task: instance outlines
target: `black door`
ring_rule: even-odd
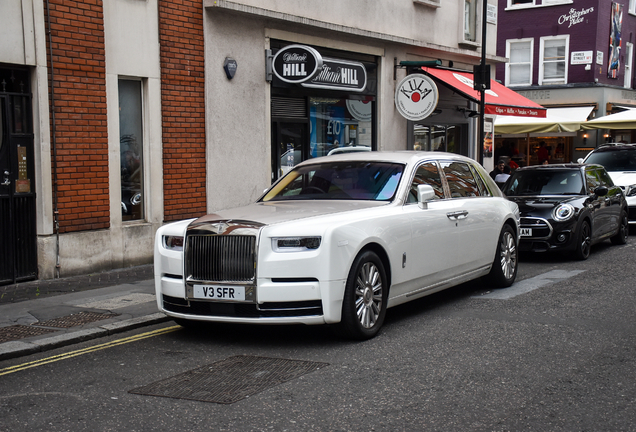
[[[297,164],[307,159],[308,148],[307,139],[307,131],[308,127],[306,122],[291,122],[273,122],[272,128],[274,135],[273,139],[272,158],[272,165],[273,173],[272,180],[274,181],[291,170]]]
[[[34,157],[31,102],[28,71],[12,69],[0,69],[0,109],[1,113],[0,126],[0,285],[13,283],[37,278],[37,253],[36,212],[34,168]]]

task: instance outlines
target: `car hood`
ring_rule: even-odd
[[[521,215],[538,212],[551,212],[553,208],[562,203],[573,201],[581,197],[577,195],[575,196],[509,196],[506,198],[518,204]]]
[[[628,186],[636,184],[636,172],[632,171],[613,171],[608,173],[615,184],[619,186]]]
[[[390,203],[378,201],[302,200],[304,201],[286,201],[260,202],[241,207],[221,211],[206,215],[194,221],[191,225],[197,225],[219,221],[236,221],[251,222],[264,225],[268,225],[307,218],[328,215],[350,211],[384,206]]]

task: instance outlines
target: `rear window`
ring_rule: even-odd
[[[354,161],[335,162],[307,165],[293,169],[263,197],[261,201],[304,200],[360,200],[391,201],[395,196],[396,191],[404,170],[404,164],[384,162]]]
[[[607,171],[636,171],[636,149],[613,149],[611,150],[593,152],[585,161],[585,163],[596,164],[602,165]]]

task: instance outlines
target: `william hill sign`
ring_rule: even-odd
[[[289,83],[298,84],[310,80],[322,69],[323,63],[322,57],[318,51],[308,46],[298,45],[290,45],[279,50],[273,58],[273,71],[276,76],[283,81]]]
[[[311,47],[302,45],[290,45],[279,50],[273,58],[272,69],[277,78],[287,83],[300,84],[304,87],[334,90],[361,92],[366,88],[367,80],[366,69],[362,63],[339,59],[323,58],[317,50]]]

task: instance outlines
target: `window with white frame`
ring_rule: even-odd
[[[542,37],[540,44],[540,56],[539,79],[539,85],[566,84],[567,80],[568,63],[567,61],[569,53],[569,34],[562,36],[558,36]]]
[[[142,94],[142,80],[118,79],[119,100],[120,142],[121,205],[123,221],[138,220],[144,219],[144,188],[143,175],[144,169],[143,140],[143,117]]]
[[[527,6],[534,6],[535,4],[535,0],[508,0],[508,8],[512,7]]]
[[[632,43],[628,42],[626,44],[625,66],[624,87],[627,88],[632,88],[633,63],[633,54],[634,48]]]
[[[510,58],[506,66],[506,71],[505,82],[506,86],[524,86],[531,85],[533,79],[532,75],[533,67],[533,51],[534,39],[529,38],[525,39],[511,40],[506,41],[506,57]]]
[[[464,0],[464,28],[463,37],[464,41],[476,42],[477,38],[476,36],[477,30],[477,0]]]
[[[629,0],[629,13],[632,14],[636,14],[636,0]]]

